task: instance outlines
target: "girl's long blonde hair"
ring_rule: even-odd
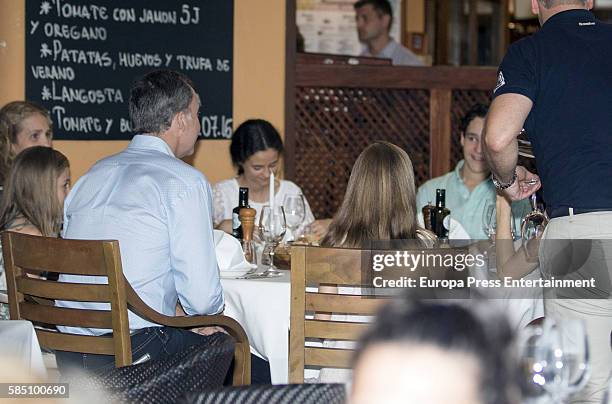
[[[416,219],[416,190],[412,163],[406,152],[394,144],[382,141],[373,143],[364,150],[357,159],[352,170],[343,202],[329,227],[328,232],[321,242],[323,246],[336,247],[359,248],[370,240],[419,239],[435,239],[434,234],[418,226]]]
[[[63,213],[62,202],[58,200],[58,178],[69,166],[68,159],[60,152],[47,147],[37,146],[23,150],[14,160],[5,185],[0,206],[0,230],[8,230],[20,216],[39,230],[43,236],[53,237],[58,235],[63,221]]]

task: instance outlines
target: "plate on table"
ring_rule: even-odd
[[[248,268],[244,269],[236,270],[220,271],[220,277],[223,278],[236,278],[241,277],[245,275],[250,271],[252,270],[251,268]]]
[[[256,270],[257,266],[251,264],[245,261],[240,265],[230,269],[220,269],[220,276],[223,278],[236,278],[241,277],[245,275],[251,271]]]

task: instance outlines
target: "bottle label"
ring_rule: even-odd
[[[446,215],[443,219],[443,224],[444,228],[448,231],[450,231],[450,215]]]
[[[239,214],[235,213],[233,213],[232,216],[232,229],[234,230],[238,229],[241,225],[240,219],[239,218]]]

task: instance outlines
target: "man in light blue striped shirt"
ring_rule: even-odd
[[[158,312],[173,316],[179,301],[187,314],[214,314],[223,311],[224,300],[214,248],[212,217],[211,187],[203,174],[179,159],[193,153],[196,140],[201,130],[198,115],[200,100],[191,81],[180,73],[169,71],[156,71],[145,76],[133,85],[130,96],[130,117],[136,134],[126,150],[97,162],[75,185],[65,204],[64,239],[115,239],[119,241],[124,275],[143,301]],[[196,332],[159,326],[129,312],[133,359],[162,357],[199,343],[204,337]],[[74,366],[92,369],[114,366],[114,358],[104,355],[58,352],[58,364],[61,370]],[[60,301],[55,304],[61,307],[109,310],[108,304]],[[64,275],[59,280],[70,282],[107,283],[106,278]],[[63,331],[80,334],[100,335],[111,331],[91,328],[62,327]],[[215,330],[203,329],[199,333],[206,334]]]

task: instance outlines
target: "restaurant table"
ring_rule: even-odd
[[[288,337],[290,318],[290,271],[282,271],[282,276],[272,278],[250,279],[241,279],[221,278],[225,299],[225,307],[224,314],[238,321],[245,330],[248,336],[252,353],[268,361],[270,366],[271,380],[273,384],[284,384],[288,382],[288,358],[289,354]]]
[[[290,271],[282,271],[282,276],[273,278],[245,279],[221,278],[225,299],[225,307],[224,314],[238,321],[245,330],[248,336],[252,353],[268,361],[270,365],[271,379],[273,384],[282,384],[288,382],[288,360],[289,354],[288,337],[290,321]],[[531,296],[525,299],[507,298],[498,299],[494,302],[507,315],[512,326],[516,330],[521,329],[531,321],[543,315],[543,305],[541,296]],[[488,277],[482,275],[477,277]]]
[[[9,361],[19,364],[28,372],[33,376],[44,378],[46,377],[46,369],[43,360],[42,354],[33,325],[30,321],[22,320],[0,320],[0,360],[5,364]]]

